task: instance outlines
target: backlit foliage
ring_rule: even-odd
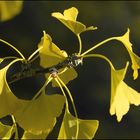
[[[10,115],[13,121],[13,126],[6,125],[0,122],[0,138],[6,139],[10,139],[15,132],[14,138],[18,139],[18,132],[17,123],[24,131],[24,135],[23,133],[22,139],[45,139],[55,127],[58,118],[61,114],[64,107],[64,113],[58,136],[58,139],[93,139],[99,125],[99,120],[87,120],[81,119],[76,110],[76,107],[72,96],[66,84],[78,77],[75,67],[82,64],[85,58],[93,57],[98,57],[104,59],[109,63],[111,70],[111,92],[110,107],[109,111],[111,115],[116,115],[118,123],[120,122],[125,114],[129,111],[130,105],[133,104],[137,106],[140,105],[140,94],[135,90],[129,86],[124,82],[125,76],[128,68],[129,62],[126,62],[125,68],[115,69],[112,63],[105,55],[99,54],[94,53],[94,50],[99,47],[103,44],[112,40],[116,40],[122,43],[130,56],[133,72],[133,76],[135,80],[138,76],[138,70],[140,67],[140,58],[134,53],[132,48],[132,44],[129,39],[130,29],[128,28],[125,34],[121,36],[107,38],[107,39],[93,46],[85,52],[82,52],[82,41],[80,36],[83,32],[92,31],[98,28],[93,26],[88,27],[82,23],[77,20],[78,13],[78,9],[72,6],[71,8],[64,10],[63,14],[56,12],[52,13],[52,17],[57,19],[64,24],[67,28],[71,30],[77,38],[79,45],[79,51],[72,55],[63,50],[60,49],[57,45],[53,43],[53,40],[49,34],[43,31],[43,36],[38,44],[37,50],[26,59],[23,54],[12,45],[4,40],[0,39],[0,41],[6,44],[10,47],[14,49],[19,55],[19,57],[7,56],[9,57],[0,58],[0,64],[3,60],[12,58],[13,60],[6,66],[0,70],[0,118]],[[42,66],[44,71],[40,71],[44,73],[46,80],[42,87],[35,95],[31,100],[20,99],[13,94],[9,86],[10,82],[15,82],[13,81],[8,82],[6,78],[8,69],[15,63],[19,61],[26,65],[34,61],[40,56],[40,66]],[[9,19],[16,15],[20,11],[22,2],[17,1],[11,3],[16,5],[16,8],[11,7],[7,8],[10,4],[10,2],[2,1],[0,2],[1,22]],[[47,86],[52,81],[52,85],[60,88],[62,94],[56,93],[50,94],[46,94],[47,90]],[[28,71],[25,71],[23,77],[23,71],[13,80],[20,80],[22,74],[22,78],[26,77],[27,72],[31,75],[36,74],[36,70],[32,69],[32,72],[29,68]],[[74,113],[74,115],[72,115],[69,109],[70,105],[69,106],[68,98],[70,99]]]

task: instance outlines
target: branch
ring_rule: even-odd
[[[42,68],[32,69],[30,65],[26,67],[26,69],[11,76],[8,82],[10,84],[14,83],[15,82],[28,77],[32,77],[38,74],[44,73],[42,74],[48,73],[52,73],[54,71],[58,71],[58,70],[66,67],[71,68],[76,67],[80,64],[82,64],[82,58],[76,55],[77,54],[72,54],[72,55],[66,58],[67,59],[59,63],[58,64],[51,67],[46,68]],[[28,65],[27,63],[26,65]]]

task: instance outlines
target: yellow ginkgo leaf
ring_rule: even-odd
[[[60,50],[52,41],[51,37],[47,34],[44,31],[44,35],[39,44],[38,47],[41,48],[39,52],[40,56],[40,65],[45,68],[53,66],[58,64],[59,63],[64,61],[68,57],[67,53],[63,50]],[[62,74],[61,75],[62,80],[66,83],[64,84],[66,84],[71,80],[75,79],[77,76],[77,72],[73,69],[75,68],[70,68],[72,69],[69,69]],[[48,74],[46,74],[46,78],[48,78]],[[52,85],[56,85],[58,84],[54,84]],[[63,69],[60,70],[63,71]]]
[[[11,126],[7,125],[4,125],[4,124],[0,122],[0,139],[1,139],[6,135],[9,130],[10,130]]]
[[[124,80],[128,65],[128,62],[126,66],[124,69],[119,70],[111,69],[111,95],[110,110],[110,114],[112,115],[116,114],[117,118],[117,121],[120,122],[123,116],[129,111],[130,105],[131,104],[133,104],[137,106],[138,105],[140,105],[140,94],[135,90],[128,86],[123,80]]]
[[[94,26],[87,27],[83,24],[80,22],[76,21],[78,13],[78,10],[74,7],[72,7],[63,11],[65,12],[62,14],[60,12],[56,12],[52,13],[52,16],[56,18],[61,22],[67,27],[74,33],[76,34],[76,35],[81,33],[82,32],[90,30],[94,30],[98,28],[96,27],[92,27]]]
[[[7,70],[10,66],[12,64],[7,65],[5,68],[1,69],[0,70],[0,107],[1,105],[0,110],[0,118],[1,118],[10,114],[13,114],[14,113],[23,106],[26,102],[25,100],[19,99],[14,95],[10,89],[6,80],[6,74]]]
[[[119,37],[116,37],[116,39],[122,42],[126,48],[130,56],[132,63],[132,69],[134,70],[133,75],[133,76],[135,80],[138,76],[138,70],[140,67],[140,57],[137,56],[133,51],[131,42],[129,40],[129,34],[130,32],[129,27],[127,31],[123,36]]]
[[[44,90],[39,97],[35,100],[30,101],[25,108],[21,109],[17,112],[14,115],[16,119],[16,120],[21,127],[26,131],[27,131],[36,135],[39,135],[43,133],[46,133],[47,136],[53,128],[56,122],[56,117],[57,117],[61,114],[63,107],[65,101],[63,96],[56,94],[58,95],[46,95]]]
[[[14,17],[20,13],[22,9],[23,1],[19,0],[21,1],[0,1],[0,21],[5,21],[10,19]]]
[[[25,140],[26,139],[31,139],[36,140],[34,139],[39,139],[43,140],[44,139],[45,140],[48,134],[48,131],[47,133],[43,133],[38,135],[36,133],[36,135],[29,132],[25,131],[21,139]]]
[[[44,30],[44,35],[41,40],[41,41],[38,46],[38,48],[41,48],[39,52],[40,56],[40,65],[43,67],[47,68],[59,63],[60,62],[64,61],[66,58],[67,57],[68,57],[67,53],[64,51],[59,49],[52,41],[51,37],[47,34],[46,34]]]
[[[58,139],[76,139],[77,123],[77,118],[72,115],[71,114],[68,110],[67,108],[63,119],[63,120],[60,130],[59,134]],[[92,139],[94,136],[98,128],[99,122],[98,120],[86,120],[78,119],[78,123],[79,127],[78,135],[77,139]]]
[[[2,138],[3,140],[10,139],[12,136],[14,132],[15,134],[16,129],[14,123],[7,132]]]
[[[70,81],[76,78],[77,76],[77,74],[75,70],[73,69],[75,68],[70,68],[66,70],[63,74],[59,75],[60,79],[62,79],[65,84],[66,84]],[[52,86],[57,87],[55,86],[59,86],[55,80],[52,80]]]

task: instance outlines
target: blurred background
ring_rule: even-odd
[[[52,38],[54,43],[60,48],[66,50],[70,54],[78,51],[78,42],[76,36],[67,28],[57,20],[51,16],[51,13],[56,11],[63,12],[63,10],[73,6],[79,9],[78,20],[89,26],[91,25],[99,27],[97,30],[88,32],[81,35],[83,43],[83,52],[104,39],[114,36],[121,36],[126,32],[128,27],[130,28],[130,40],[133,45],[134,52],[140,56],[140,1],[25,1],[24,3],[22,12],[14,18],[8,21],[0,23],[0,38],[9,42],[21,51],[26,58],[37,49],[37,46],[43,34],[44,29]],[[80,118],[85,119],[97,119],[100,123],[98,130],[95,136],[95,139],[140,139],[140,106],[138,107],[132,105],[127,115],[125,115],[120,123],[118,123],[115,116],[110,116],[109,112],[110,98],[110,67],[105,61],[99,58],[89,58],[84,60],[83,66],[76,67],[79,76],[68,84],[68,86],[74,98],[78,113]],[[96,52],[105,55],[111,59],[116,69],[124,68],[127,60],[130,60],[129,56],[122,44],[116,41],[111,41],[101,46]],[[33,95],[41,86],[44,79],[43,77],[34,77],[21,81],[15,86],[11,86],[13,91],[18,97],[30,99]],[[133,80],[131,66],[129,66],[125,81],[133,88],[140,92],[140,78]],[[0,53],[1,56],[16,55],[15,52],[1,44]],[[9,72],[13,71],[12,67]]]

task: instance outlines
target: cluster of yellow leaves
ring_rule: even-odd
[[[4,68],[0,70],[0,76],[1,74],[0,81],[0,107],[1,105],[0,112],[0,118],[4,117],[8,115],[14,115],[15,118],[17,123],[26,131],[28,131],[32,133],[33,134],[40,134],[45,133],[45,138],[53,128],[56,122],[56,117],[58,117],[60,115],[63,108],[64,102],[65,102],[63,96],[59,95],[46,95],[43,90],[42,93],[36,100],[34,100],[28,101],[19,99],[14,95],[10,89],[6,80],[6,73],[8,68],[14,63],[19,60],[13,60],[9,65]],[[15,132],[15,125],[10,127],[9,131],[12,131],[7,134],[7,126],[3,125],[5,128],[2,133],[5,133],[5,137],[9,137],[10,139],[11,135]]]
[[[133,104],[137,106],[140,105],[140,93],[139,93],[135,90],[129,86],[123,81],[125,77],[125,75],[127,71],[128,63],[124,69],[116,70],[111,67],[111,95],[110,110],[110,114],[112,115],[116,114],[118,122],[119,120],[120,122],[122,118],[129,110],[130,104]],[[138,76],[138,70],[140,67],[140,58],[134,53],[132,49],[132,45],[130,41],[129,40],[129,36],[130,30],[128,29],[126,33],[123,36],[117,37],[115,39],[122,42],[127,50],[130,56],[132,64],[133,74],[134,79],[136,79]]]
[[[42,37],[40,44],[39,42],[38,48],[41,48],[39,52],[40,54],[40,64],[42,67],[47,68],[55,65],[59,63],[65,61],[68,56],[68,55],[64,50],[60,50],[52,41],[51,37],[47,34],[46,34],[44,30],[44,34],[43,39]],[[65,84],[66,84],[71,80],[75,79],[77,76],[77,72],[73,69],[75,68],[70,68],[72,69],[69,69],[62,74],[61,73],[60,77]],[[53,79],[53,85],[56,86],[58,85],[56,83]],[[59,71],[60,73],[65,69],[63,68],[60,70]],[[46,74],[46,79],[48,76],[48,74]]]
[[[21,139],[35,139],[39,138],[45,139],[52,130],[56,123],[56,118],[61,114],[64,104],[68,100],[64,98],[64,96],[58,94],[48,95],[45,92],[45,88],[52,79],[53,86],[58,86],[57,82],[53,78],[48,78],[50,74],[46,74],[46,82],[40,91],[35,95],[39,95],[38,99],[34,98],[30,101],[17,98],[11,91],[6,79],[6,73],[10,66],[18,61],[22,61],[23,62],[28,63],[34,55],[34,53],[27,59],[15,48],[7,43],[10,46],[18,52],[21,58],[16,58],[9,64],[4,68],[0,70],[1,79],[0,80],[0,106],[2,106],[0,110],[0,118],[4,117],[8,115],[14,116],[15,120],[12,126],[8,126],[1,123],[0,126],[2,129],[1,134],[1,138],[5,138],[9,139],[15,132],[15,137],[17,140],[18,135],[16,123],[18,123],[20,127],[22,127],[25,131]],[[83,120],[79,119],[71,114],[67,105],[65,112],[58,138],[65,139],[73,139],[78,138],[92,139],[97,131],[98,125],[98,120]],[[68,55],[65,51],[59,49],[52,41],[51,37],[44,31],[44,35],[41,40],[38,46],[38,49],[40,57],[40,65],[45,68],[55,65],[67,59]],[[74,68],[66,69],[65,72],[63,68],[59,70],[58,76],[60,73],[60,79],[66,84],[71,80],[77,77],[77,74]],[[89,30],[94,28],[93,27],[87,28],[81,22],[76,25],[82,29],[78,29],[79,34],[85,30]],[[12,14],[10,17],[5,11],[5,16],[4,20],[12,18]],[[0,58],[1,63],[5,58]],[[75,133],[78,133],[77,138]],[[75,10],[77,8],[72,8]],[[78,126],[76,125],[78,121]],[[79,128],[78,130],[77,132],[77,128]]]
[[[65,111],[65,113],[60,130],[59,134],[58,139],[75,139],[76,127],[76,121],[78,121],[79,128],[78,137],[76,138],[80,139],[82,138],[85,139],[89,139],[93,138],[98,127],[98,121],[96,120],[84,120],[78,119],[69,113],[68,106]],[[38,46],[38,48],[43,48],[39,50],[40,56],[40,65],[45,68],[49,67],[64,61],[68,56],[68,55],[64,50],[60,50],[52,41],[51,37],[47,34],[44,31],[44,35],[40,42]],[[77,74],[73,67],[68,69],[64,73],[60,74],[60,79],[66,84],[71,80],[72,80],[77,77]],[[59,86],[56,82],[54,78],[51,83],[55,86]],[[64,69],[63,67],[58,73],[58,76]],[[46,74],[46,78],[48,78],[48,74]],[[48,60],[50,61],[47,61]]]
[[[125,78],[125,74],[127,70],[127,68],[125,68],[120,70],[116,70],[112,67],[112,63],[111,66],[111,95],[110,110],[110,114],[112,115],[116,114],[117,116],[117,120],[120,121],[121,121],[123,115],[124,115],[128,112],[130,104],[139,105],[140,105],[140,94],[136,91],[127,85],[123,80]],[[52,13],[52,16],[56,18],[60,21],[67,27],[76,35],[81,33],[85,31],[97,29],[97,28],[92,26],[87,28],[86,27],[85,25],[77,21],[76,21],[78,13],[78,10],[75,8],[73,7],[63,11],[65,12],[62,14],[58,12]],[[113,37],[106,40],[94,46],[79,56],[83,57],[87,56],[85,55],[90,52],[96,48],[100,45],[106,42],[114,39],[119,41],[123,43],[130,56],[132,64],[132,69],[134,70],[133,75],[133,76],[135,80],[138,76],[138,70],[140,67],[140,59],[133,51],[131,42],[129,40],[129,34],[130,32],[129,27],[127,31],[123,36],[117,37]]]
[[[74,68],[63,68],[59,69],[56,77],[52,76],[51,73],[45,74],[46,78],[46,81],[44,85],[36,95],[39,95],[38,98],[34,98],[29,101],[19,99],[14,95],[10,89],[6,79],[6,73],[10,66],[18,61],[22,61],[28,63],[35,54],[37,52],[39,52],[40,60],[40,65],[44,68],[48,68],[58,64],[64,61],[69,57],[66,51],[60,49],[52,42],[52,38],[44,31],[43,37],[38,45],[38,50],[31,55],[27,60],[25,58],[17,49],[12,46],[19,54],[22,58],[17,58],[5,67],[0,70],[0,109],[0,118],[10,115],[14,116],[16,122],[12,126],[8,126],[0,123],[0,138],[10,138],[14,132],[15,134],[15,138],[18,138],[18,134],[16,126],[17,122],[25,131],[21,139],[45,139],[48,135],[53,129],[56,123],[56,118],[60,116],[65,102],[66,103],[66,107],[64,115],[60,129],[58,139],[92,139],[97,131],[99,123],[98,120],[85,120],[78,118],[75,106],[69,91],[68,90],[66,84],[77,77],[77,73]],[[122,117],[127,113],[131,104],[140,105],[140,94],[132,88],[127,85],[124,81],[128,66],[128,62],[125,68],[118,70],[114,68],[110,60],[104,56],[96,54],[96,55],[93,54],[85,55],[90,52],[99,46],[102,42],[96,45],[91,48],[82,54],[81,53],[82,47],[80,35],[83,32],[96,29],[98,28],[93,26],[87,27],[81,22],[77,21],[78,10],[74,7],[68,9],[64,10],[63,14],[56,12],[52,13],[52,16],[56,18],[72,31],[78,38],[80,47],[79,51],[78,56],[82,58],[95,56],[96,57],[100,57],[106,59],[109,63],[111,67],[111,93],[110,110],[110,114],[112,115],[116,114],[118,121],[121,121]],[[138,70],[140,67],[140,58],[133,52],[131,43],[129,40],[129,29],[123,36],[117,37],[112,37],[103,43],[114,39],[119,41],[123,43],[130,56],[132,64],[133,74],[135,80],[138,76]],[[16,15],[21,9],[22,2],[16,0],[15,2],[16,8],[12,9],[14,6],[10,8],[6,7],[10,5],[10,2],[2,1],[0,3],[1,15],[0,20],[4,21],[9,19]],[[64,96],[58,94],[48,95],[45,92],[45,88],[50,81],[53,86],[59,86]],[[75,117],[70,113],[67,98],[63,89],[64,87],[71,98],[72,103],[75,111]],[[4,59],[5,58],[0,58],[0,64]]]

